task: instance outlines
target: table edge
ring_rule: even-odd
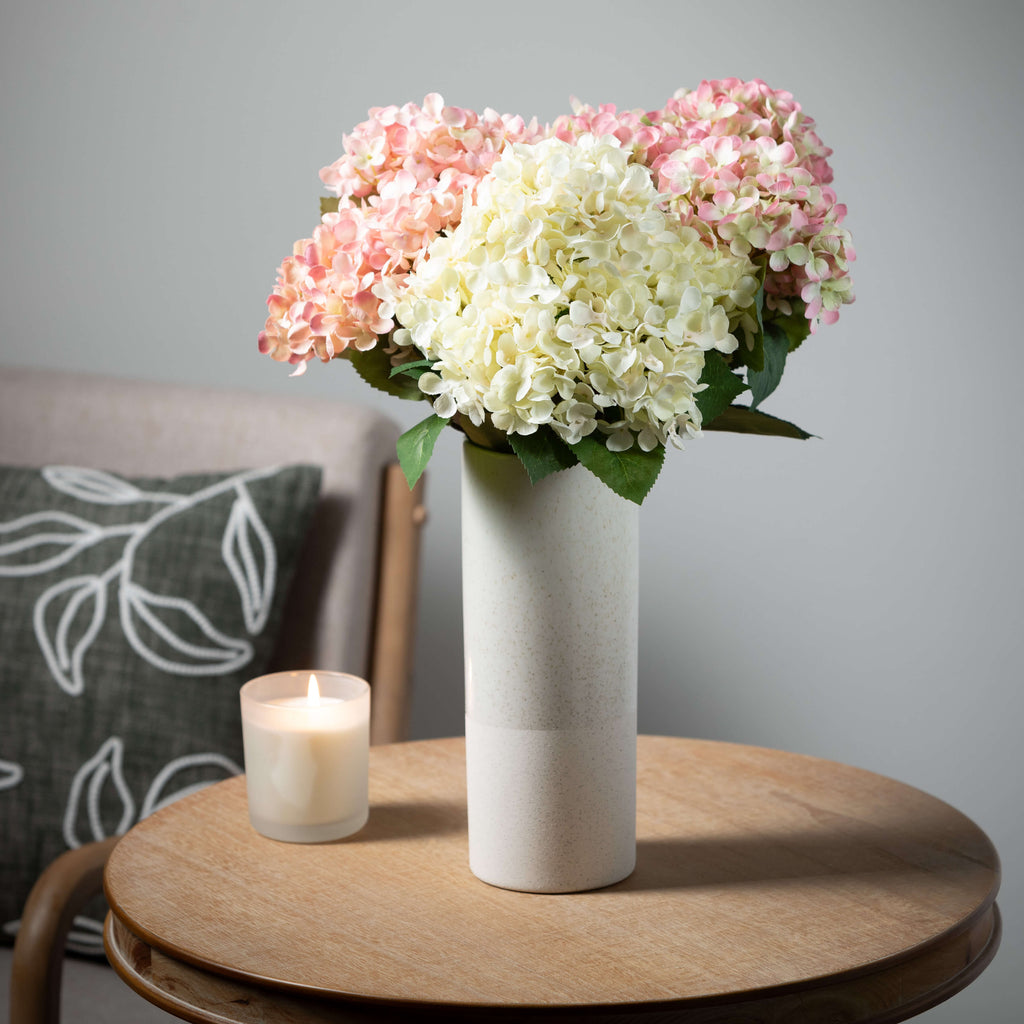
[[[992,884],[987,895],[968,916],[937,935],[889,957],[833,974],[738,992],[635,1003],[580,1003],[569,1005],[417,1001],[361,994],[267,977],[201,959],[152,933],[126,916],[104,880],[104,891],[113,917],[133,936],[170,958],[213,975],[272,991],[365,1007],[415,1008],[465,1012],[502,1011],[558,1012],[563,1015],[569,1010],[644,1013],[696,1010],[718,1006],[748,1005],[800,993],[839,987],[855,981],[908,967],[938,953],[942,948],[972,934],[974,930],[988,922],[986,943],[979,952],[967,960],[962,971],[950,976],[935,992],[945,992],[913,1013],[919,1013],[951,997],[981,974],[998,951],[1001,935],[1001,917],[996,902],[1001,880],[1001,866],[996,849],[986,832],[959,809],[922,789],[867,769],[808,754],[727,741],[639,733],[637,742],[671,740],[772,753],[833,764],[900,784],[941,802],[966,820],[985,838],[992,853]],[[441,743],[451,747],[463,747],[464,736],[418,740],[388,746],[404,746]],[[866,1020],[864,1024],[887,1024],[907,1018],[885,1016]],[[211,784],[215,787],[238,786],[241,775]],[[202,796],[198,791],[182,799],[187,800]]]
[[[799,1009],[804,1009],[808,1000],[843,998],[843,988],[858,978],[825,978],[817,986],[784,986],[789,991],[765,990],[685,1001],[665,1001],[629,1004],[580,1004],[574,1007],[522,1004],[445,1004],[350,996],[337,992],[312,992],[262,984],[250,978],[238,978],[209,971],[214,978],[267,992],[308,999],[322,1008],[352,1006],[371,1018],[379,1014],[382,1020],[406,1019],[391,1014],[406,1014],[410,1019],[442,1012],[454,1022],[481,1014],[499,1021],[523,1013],[536,1020],[576,1019],[572,1014],[585,1015],[588,1022],[636,1022],[639,1018],[677,1023],[683,1013],[688,1024],[727,1024],[738,1011],[753,1023],[781,1019],[777,1014],[795,1009],[784,1005],[791,996],[799,999]],[[994,903],[976,924],[972,954],[965,957],[957,939],[966,939],[968,948],[972,946],[972,935],[952,936],[951,949],[945,950],[946,958],[961,962],[962,966],[935,985],[928,986],[870,1016],[851,1018],[857,1024],[897,1024],[937,1006],[964,989],[986,969],[998,951],[1002,933],[1001,913]],[[149,945],[111,913],[104,925],[104,944],[115,973],[138,994],[157,1007],[198,1024],[221,1023],[227,1018],[180,1001],[163,989],[147,986],[145,979],[128,961],[110,935],[117,927],[144,945]],[[887,974],[897,973],[904,964],[895,964],[871,972],[884,982]],[[206,973],[205,967],[181,960],[182,965]],[[902,991],[902,984],[888,985],[887,990]]]

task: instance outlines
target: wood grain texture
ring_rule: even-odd
[[[280,844],[260,837],[248,825],[243,779],[229,780],[170,806],[137,826],[116,847],[106,869],[106,891],[128,947],[152,950],[168,976],[190,971],[190,986],[213,971],[215,983],[282,992],[313,1005],[333,1000],[341,1019],[445,1009],[449,1017],[501,1019],[518,1008],[534,1019],[576,1008],[590,1020],[769,1021],[899,1021],[954,993],[980,973],[998,946],[998,860],[989,839],[967,818],[938,799],[878,775],[819,759],[736,745],[659,737],[640,737],[638,780],[638,866],[632,877],[607,889],[564,897],[514,893],[486,886],[466,866],[464,759],[462,740],[427,741],[371,749],[371,822],[352,839],[318,846]],[[194,1020],[246,1020],[250,1018],[194,1016]]]
[[[400,742],[408,737],[412,664],[417,607],[421,536],[426,517],[424,502],[426,480],[424,475],[411,490],[397,462],[385,469],[381,506],[380,543],[371,644],[369,678],[372,685],[370,731],[373,745]]]
[[[988,964],[998,945],[999,925],[996,908],[967,933],[947,939],[929,954],[914,958],[913,963],[881,968],[872,974],[849,979],[829,979],[803,989],[774,995],[750,994],[700,1005],[687,1002],[665,1006],[591,1007],[574,1013],[571,1009],[449,1008],[357,1002],[285,992],[223,977],[166,956],[135,937],[112,915],[107,918],[107,952],[121,976],[139,993],[163,1009],[196,1024],[394,1024],[442,1019],[462,1024],[546,1020],[567,1024],[854,1024],[890,1024],[915,1016],[963,988]]]

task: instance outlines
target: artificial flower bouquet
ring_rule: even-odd
[[[661,111],[645,112],[581,106],[547,126],[486,110],[481,116],[429,94],[422,105],[378,108],[344,140],[344,154],[319,175],[336,199],[321,199],[321,223],[282,262],[259,349],[303,372],[309,359],[347,358],[366,382],[400,398],[427,401],[432,413],[400,439],[398,456],[411,484],[420,475],[445,424],[455,426],[473,443],[517,454],[534,481],[579,461],[623,497],[641,503],[660,471],[666,445],[711,429],[807,438],[806,432],[757,408],[779,384],[788,355],[853,297],[848,267],[855,257],[834,190],[827,150],[793,96],[756,81],[729,79],[678,92]],[[748,390],[749,405],[734,404]]]

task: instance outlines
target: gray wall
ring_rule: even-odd
[[[986,828],[1003,854],[1006,934],[998,960],[973,988],[925,1016],[930,1023],[1018,1021],[1024,922],[1024,835],[1021,828],[1022,480],[1017,411],[1024,360],[1019,335],[1024,4],[1004,2],[694,4],[682,2],[491,3],[49,2],[6,4],[0,28],[0,211],[0,362],[89,369],[111,374],[337,397],[381,406],[410,426],[424,411],[368,392],[345,365],[315,366],[300,380],[255,351],[276,264],[315,223],[319,168],[340,154],[341,136],[374,106],[416,100],[435,90],[454,104],[554,118],[570,98],[656,108],[678,87],[716,76],[758,77],[793,92],[835,151],[836,182],[858,250],[855,305],[803,347],[767,408],[821,435],[809,442],[710,435],[673,454],[642,514],[641,729],[797,750],[874,769],[944,797]],[[432,463],[414,719],[416,737],[461,733],[458,444],[448,435]]]

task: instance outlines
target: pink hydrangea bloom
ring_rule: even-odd
[[[533,141],[546,135],[535,123],[485,110],[483,114],[445,105],[440,95],[430,94],[422,104],[372,109],[368,119],[343,138],[344,155],[320,172],[324,184],[339,197],[338,211],[324,215],[312,238],[301,240],[279,270],[276,287],[268,300],[268,317],[259,338],[260,351],[278,360],[299,364],[299,373],[310,358],[329,360],[351,347],[365,351],[393,329],[393,321],[382,313],[375,290],[385,277],[398,283],[420,262],[432,238],[459,221],[465,197],[473,197],[478,181],[486,174],[508,142]]]
[[[403,171],[411,173],[418,182],[436,181],[446,168],[456,173],[454,181],[467,183],[481,178],[498,158],[506,142],[529,142],[545,136],[535,121],[526,122],[519,116],[501,115],[487,108],[481,116],[467,109],[445,105],[441,95],[427,95],[421,107],[414,104],[370,109],[369,119],[356,127],[351,134],[343,136],[344,154],[319,174],[329,190],[340,196],[365,197],[381,191],[381,187]]]
[[[650,165],[659,173],[659,187],[669,195],[683,222],[712,233],[729,246],[734,255],[769,256],[765,288],[768,308],[789,312],[791,300],[799,298],[806,304],[805,314],[813,330],[819,322],[835,322],[840,304],[853,301],[849,267],[855,256],[847,230],[840,226],[847,212],[829,185],[834,175],[827,159],[832,154],[815,132],[815,123],[787,91],[773,90],[760,80],[744,82],[736,78],[704,82],[695,90],[678,92],[662,111],[648,118],[666,131],[666,139]]]
[[[677,135],[674,126],[654,124],[646,113],[640,110],[618,111],[613,104],[605,104],[595,108],[573,100],[573,115],[564,115],[556,119],[551,128],[551,133],[562,141],[574,142],[584,135],[591,135],[597,138],[612,136],[616,138],[623,148],[632,150],[637,161],[649,166],[662,151],[667,138]]]

